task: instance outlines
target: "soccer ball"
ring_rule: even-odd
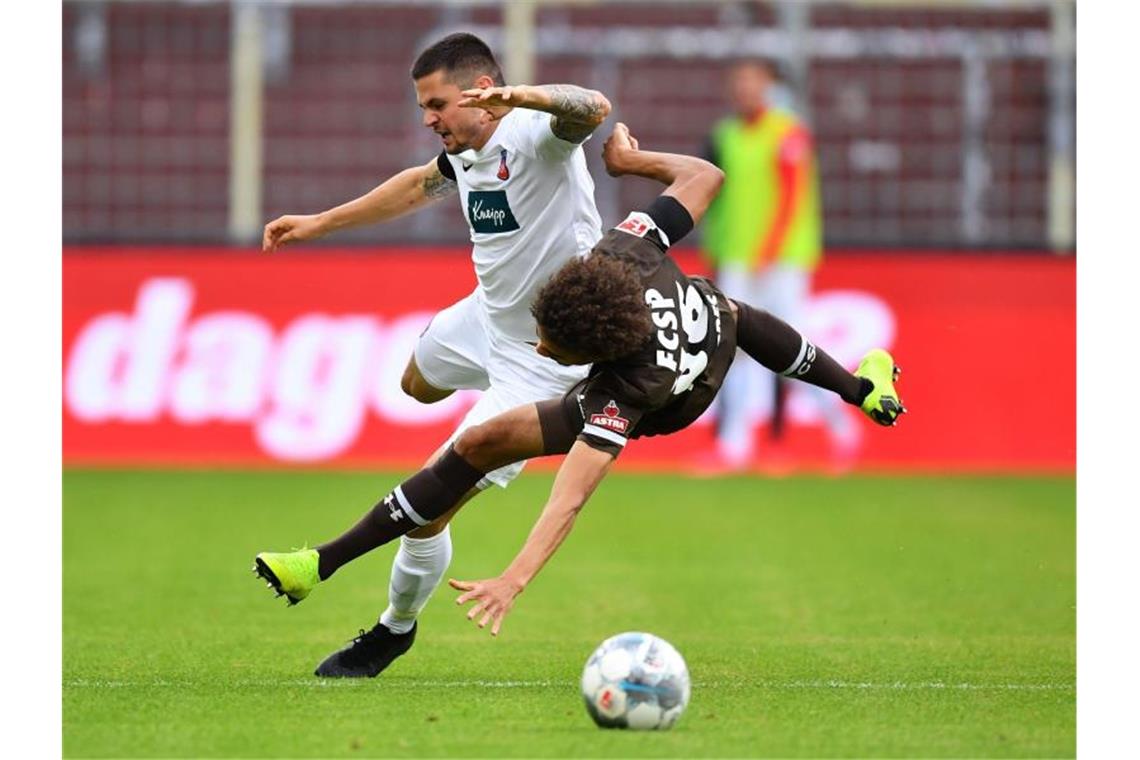
[[[690,677],[684,660],[674,647],[662,639],[647,633],[627,632],[612,637],[603,642],[588,659],[582,676],[581,687],[587,711],[598,726],[606,728],[655,729],[668,729],[676,722],[687,706],[690,696]]]

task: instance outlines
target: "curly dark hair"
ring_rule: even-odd
[[[549,339],[562,348],[588,357],[593,361],[608,361],[625,356],[642,347],[650,337],[652,330],[650,311],[644,300],[641,283],[634,266],[611,256],[595,254],[568,262],[541,288],[530,311]]]

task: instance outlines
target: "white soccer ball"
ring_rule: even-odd
[[[581,687],[587,710],[597,725],[606,728],[624,728],[646,730],[670,728],[682,714],[689,702],[691,685],[687,667],[682,657],[672,645],[660,638],[647,633],[627,632],[612,637],[603,642],[588,659],[582,677]]]

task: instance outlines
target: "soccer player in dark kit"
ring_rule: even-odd
[[[893,386],[899,371],[887,351],[872,349],[852,374],[786,323],[757,308],[726,298],[709,280],[684,275],[666,252],[698,222],[722,184],[722,171],[704,160],[684,155],[642,151],[624,124],[618,124],[602,150],[607,170],[613,177],[630,174],[658,180],[669,187],[643,211],[634,212],[603,236],[588,257],[566,263],[541,289],[532,308],[537,324],[535,351],[565,365],[593,364],[588,377],[560,398],[514,408],[463,432],[439,459],[396,487],[344,534],[313,549],[257,555],[254,570],[291,603],[299,602],[344,564],[454,509],[461,499],[487,472],[510,463],[539,456],[566,454],[544,509],[519,554],[499,577],[472,582],[450,581],[460,603],[475,602],[466,616],[497,635],[516,598],[567,537],[579,512],[630,439],[673,433],[689,425],[707,409],[720,387],[738,348],[771,371],[830,390],[881,425],[894,425],[905,410]],[[375,649],[388,641],[372,629],[329,657],[318,669],[320,676],[375,676],[403,651],[379,658]]]

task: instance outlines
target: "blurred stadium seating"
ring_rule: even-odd
[[[1072,84],[1050,74],[1055,3],[922,4],[725,2],[696,4],[619,2],[540,5],[536,16],[536,81],[569,81],[604,90],[616,104],[615,117],[628,122],[647,144],[674,151],[698,152],[708,128],[724,109],[720,80],[731,55],[768,52],[804,91],[788,93],[811,122],[818,143],[828,244],[833,246],[1071,249],[1068,233],[1050,234],[1050,165],[1058,151],[1072,157]],[[226,242],[229,199],[231,3],[71,2],[63,4],[63,233],[68,242]],[[361,194],[398,170],[431,157],[436,143],[420,125],[407,70],[418,49],[440,34],[464,28],[485,34],[502,55],[502,10],[498,3],[359,3],[279,3],[262,7],[265,76],[261,216],[314,211]],[[462,219],[449,209],[434,208],[403,223],[344,234],[335,242],[460,243],[467,235]],[[655,191],[648,183],[599,181],[598,202],[607,223]],[[1052,213],[1073,217],[1072,201]],[[590,165],[601,178],[597,154]]]
[[[776,60],[785,81],[776,96],[811,123],[818,146],[828,248],[858,248],[857,255],[828,257],[817,278],[804,329],[851,366],[871,346],[884,346],[906,357],[905,399],[914,413],[889,441],[860,451],[864,469],[1069,471],[1075,460],[1075,422],[1067,407],[1049,403],[1075,389],[1075,257],[977,255],[977,251],[1073,252],[1074,6],[1070,0],[899,2],[681,2],[550,0],[527,6],[475,0],[412,3],[387,0],[268,2],[70,0],[63,5],[64,458],[74,464],[326,462],[340,464],[410,464],[447,435],[473,398],[457,393],[448,404],[420,405],[400,393],[398,379],[413,343],[432,314],[471,290],[466,224],[452,203],[442,203],[394,223],[344,233],[281,258],[252,255],[264,222],[280,214],[315,212],[360,195],[402,168],[431,159],[439,143],[421,124],[408,71],[418,51],[446,33],[466,29],[486,38],[516,81],[572,82],[603,90],[646,146],[689,153],[701,151],[710,126],[727,110],[721,81],[739,56]],[[605,224],[659,192],[652,181],[605,177],[597,138],[587,151]],[[824,466],[828,454],[819,419],[791,393],[784,456],[806,466]],[[624,460],[671,467],[703,449],[711,428],[705,423]],[[991,412],[982,436],[970,397],[944,367],[987,365]],[[1037,363],[1006,360],[1009,345],[1029,356],[1054,355],[1051,384],[1042,386]],[[676,255],[691,272],[702,266],[691,248]],[[762,424],[772,411],[761,404],[750,412]]]

